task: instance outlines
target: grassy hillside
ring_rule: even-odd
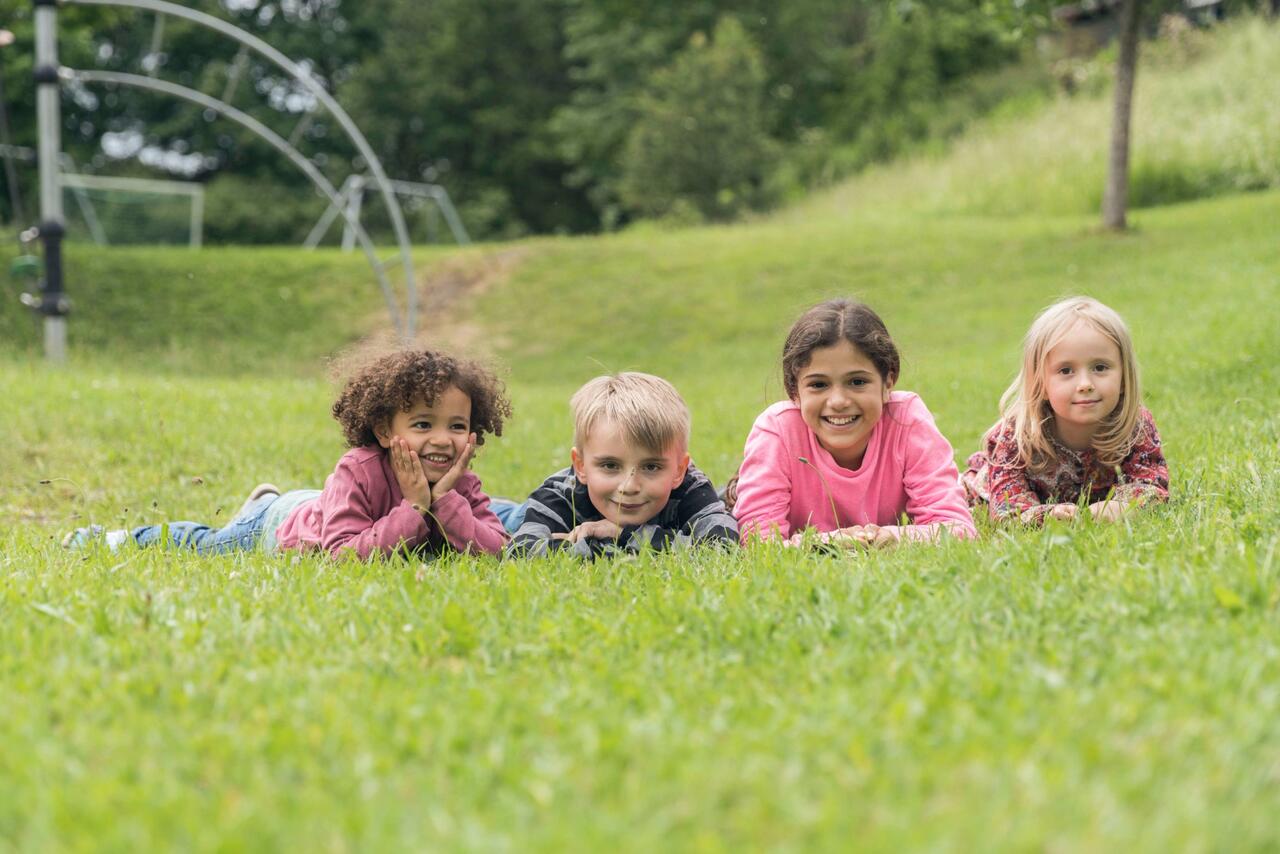
[[[749,226],[525,243],[486,263],[478,253],[423,255],[423,270],[462,289],[428,318],[428,338],[462,343],[505,362],[517,416],[474,466],[492,494],[522,494],[568,458],[568,394],[597,372],[634,367],[671,377],[694,409],[694,457],[718,481],[732,473],[754,415],[781,394],[776,362],[784,331],[800,308],[832,294],[856,294],[880,309],[904,354],[902,387],[921,392],[961,459],[974,448],[1016,366],[1019,339],[1037,309],[1067,292],[1098,295],[1129,319],[1173,477],[1173,501],[1116,525],[984,532],[982,540],[836,557],[781,550],[598,563],[394,560],[367,565],[256,555],[203,559],[162,551],[69,555],[55,544],[70,526],[226,518],[255,482],[318,486],[341,452],[324,357],[381,324],[380,304],[359,258],[294,250],[73,250],[72,365],[51,369],[32,356],[36,328],[6,300],[0,316],[0,662],[0,851],[87,849],[787,849],[1276,849],[1280,806],[1280,562],[1279,190],[1141,210],[1128,236],[1097,234],[1092,212],[1003,216],[909,204],[928,181],[920,164],[888,169],[785,215]],[[964,142],[938,169],[969,179]]]
[[[1176,39],[1144,45],[1136,84],[1132,131],[1131,204],[1142,207],[1280,185],[1280,84],[1280,42],[1274,22],[1244,17],[1211,31],[1191,31]],[[891,207],[933,214],[953,212],[982,215],[1091,213],[1100,210],[1111,118],[1110,78],[1114,57],[1106,55],[1080,67],[1085,80],[1081,94],[1061,97],[1047,105],[1018,101],[975,125],[953,145],[937,152],[879,167],[791,211],[788,216],[807,220]]]

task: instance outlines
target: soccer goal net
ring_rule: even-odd
[[[200,183],[63,173],[60,177],[68,235],[105,245],[148,244],[183,244],[193,247],[201,247],[203,234],[204,190]]]

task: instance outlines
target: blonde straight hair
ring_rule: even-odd
[[[1000,400],[1003,419],[1012,418],[1021,463],[1035,473],[1049,467],[1057,455],[1047,426],[1055,418],[1048,400],[1045,379],[1045,363],[1048,353],[1080,323],[1087,323],[1111,340],[1119,349],[1122,377],[1120,397],[1116,407],[1103,421],[1093,440],[1093,447],[1101,464],[1111,467],[1119,465],[1131,450],[1138,421],[1141,397],[1138,368],[1129,331],[1123,320],[1115,311],[1094,299],[1086,297],[1070,297],[1049,306],[1038,315],[1024,339],[1023,360],[1019,373]]]
[[[640,372],[623,372],[599,377],[585,383],[571,398],[570,405],[574,420],[574,446],[581,451],[595,427],[602,422],[611,422],[620,429],[628,441],[649,451],[661,454],[672,448],[681,453],[686,451],[689,443],[691,420],[687,405],[672,384],[664,379]]]

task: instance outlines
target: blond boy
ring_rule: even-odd
[[[586,557],[651,548],[659,550],[703,543],[737,544],[738,527],[709,480],[689,462],[690,415],[685,403],[670,382],[644,373],[626,372],[592,379],[576,392],[571,400],[575,429],[570,467],[551,475],[527,500],[524,519],[507,549],[507,555],[531,556],[565,549]]]

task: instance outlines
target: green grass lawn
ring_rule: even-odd
[[[508,364],[517,413],[508,435],[486,447],[476,467],[493,493],[521,493],[566,459],[568,393],[600,369],[640,368],[671,376],[695,410],[694,456],[719,480],[730,474],[754,414],[778,394],[776,351],[795,310],[824,295],[855,292],[882,310],[906,357],[902,386],[922,392],[961,457],[975,447],[1014,368],[1019,336],[1037,308],[1064,292],[1093,292],[1130,320],[1173,474],[1173,502],[1118,526],[987,532],[982,541],[837,558],[768,549],[739,557],[650,557],[608,564],[390,561],[368,565],[254,556],[201,559],[160,551],[80,556],[55,547],[59,534],[90,519],[112,525],[179,517],[224,518],[257,480],[318,486],[341,450],[327,408],[333,389],[306,352],[246,371],[187,363],[82,355],[61,371],[16,355],[0,360],[0,519],[0,697],[0,845],[12,848],[575,848],[732,847],[1265,848],[1280,845],[1280,625],[1277,283],[1280,192],[1146,211],[1127,237],[1092,234],[1088,219],[1022,221],[964,218],[879,219],[536,242],[516,274],[490,288],[471,316]]]
[[[766,548],[739,555],[651,556],[609,563],[392,560],[365,564],[254,555],[201,559],[162,550],[69,554],[56,543],[72,526],[227,518],[255,482],[318,487],[341,453],[325,359],[385,321],[362,259],[333,252],[70,248],[72,363],[52,369],[35,357],[38,327],[8,298],[0,311],[0,851],[69,850],[669,849],[1243,850],[1280,848],[1280,299],[1280,192],[1272,190],[1134,212],[1131,235],[1098,234],[1091,213],[1018,214],[909,204],[919,165],[897,172],[903,205],[886,201],[887,171],[771,219],[740,227],[525,242],[511,270],[451,306],[427,328],[506,364],[516,417],[475,463],[490,494],[522,495],[568,459],[568,394],[603,370],[640,369],[670,377],[694,410],[693,458],[719,482],[733,472],[753,417],[781,394],[777,360],[783,335],[798,311],[820,298],[853,293],[880,310],[905,356],[901,387],[921,392],[961,460],[976,447],[1017,364],[1020,338],[1038,308],[1070,292],[1097,295],[1128,318],[1172,473],[1172,501],[1117,525],[983,531],[982,540],[836,557]],[[477,262],[474,249],[460,262],[424,252],[422,266]]]

